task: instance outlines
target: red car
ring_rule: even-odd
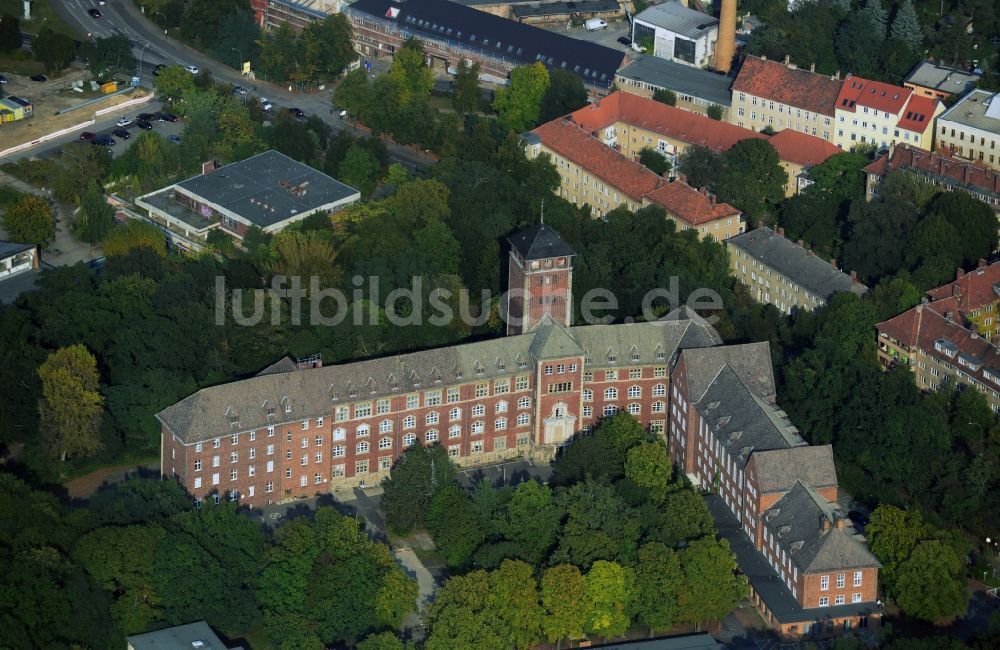
[[[79,139],[82,141],[90,141],[95,138],[95,134],[91,132],[81,132]]]

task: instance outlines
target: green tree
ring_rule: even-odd
[[[123,256],[138,248],[147,248],[162,257],[166,255],[166,244],[163,232],[155,226],[138,220],[129,220],[126,224],[114,228],[105,238],[102,243],[103,252],[108,256]]]
[[[544,123],[571,113],[587,105],[587,93],[582,80],[579,76],[561,68],[556,68],[549,73],[549,85],[541,99],[538,119],[539,123]]]
[[[597,560],[611,560],[628,563],[634,559],[640,532],[640,523],[636,511],[629,507],[612,487],[588,480],[571,486],[559,494],[557,501],[567,514],[556,550],[550,560],[554,562],[570,562],[586,570]]]
[[[924,37],[922,28],[911,0],[904,0],[897,11],[892,23],[891,32],[892,39],[905,44],[913,51],[920,52],[922,48]]]
[[[530,480],[519,484],[499,514],[496,528],[505,540],[513,544],[514,556],[536,565],[542,562],[556,541],[560,526],[561,513],[554,500],[549,487]]]
[[[651,635],[658,631],[670,630],[675,626],[678,616],[678,598],[684,579],[678,554],[660,543],[649,543],[639,548],[638,561],[635,567],[635,591],[632,603],[632,609],[637,621],[649,628]]]
[[[130,72],[135,69],[135,58],[131,52],[129,40],[126,36],[119,34],[109,37],[84,41],[80,46],[78,54],[80,58],[85,59],[91,72],[99,78],[105,78],[112,68]]]
[[[517,648],[531,648],[539,641],[541,633],[542,613],[537,586],[532,567],[524,562],[516,560],[504,560],[498,569],[490,574],[491,591],[494,602],[494,612],[500,623],[509,633],[510,646]]]
[[[411,37],[395,52],[389,76],[395,83],[399,93],[398,99],[403,105],[424,100],[428,97],[434,85],[433,72],[425,63],[426,54],[420,42],[416,39]]]
[[[63,462],[71,455],[91,455],[101,447],[98,429],[103,411],[103,398],[99,392],[99,380],[95,357],[82,345],[77,344],[54,351],[39,368],[38,373],[42,383],[42,398],[39,403],[40,429],[51,451]]]
[[[777,152],[771,144],[765,140],[757,138],[741,140],[722,154],[724,172],[716,185],[719,198],[745,212],[749,218],[755,221],[770,213],[784,197],[787,174],[781,166]]]
[[[918,543],[909,555],[895,570],[893,591],[895,600],[901,609],[911,616],[932,622],[944,619],[951,619],[961,615],[966,611],[969,599],[962,560],[955,552],[953,547],[941,541],[926,540]]]
[[[510,85],[497,91],[493,104],[501,124],[506,128],[516,132],[521,132],[534,127],[539,121],[542,100],[550,85],[549,71],[539,61],[529,65],[515,67],[511,72]]]
[[[628,450],[625,465],[625,476],[638,486],[648,490],[651,499],[657,502],[662,502],[667,495],[668,487],[672,477],[672,464],[664,444],[660,441],[640,443]]]
[[[485,537],[480,521],[474,510],[468,494],[456,484],[444,486],[431,500],[427,515],[427,527],[433,538],[438,550],[452,568],[463,569],[470,565],[473,554]]]
[[[661,176],[670,171],[671,166],[669,161],[665,156],[655,149],[651,147],[645,147],[640,150],[639,161],[640,163],[654,173]]]
[[[460,62],[454,80],[454,87],[452,99],[453,106],[460,115],[471,112],[479,112],[482,108],[484,102],[479,83],[480,66],[478,62],[470,64],[464,57]]]
[[[60,32],[56,32],[46,26],[41,28],[33,38],[31,45],[35,58],[45,66],[46,72],[51,73],[57,73],[66,68],[73,59],[76,52],[76,43],[71,37]]]
[[[172,65],[160,70],[154,81],[154,86],[159,97],[175,102],[182,98],[195,88],[194,79],[192,75],[179,65]]]
[[[722,175],[724,166],[723,162],[720,156],[706,147],[699,145],[693,145],[685,148],[678,157],[677,165],[679,174],[684,175],[689,185],[696,188],[713,186],[714,182]]]
[[[722,108],[716,104],[711,104],[706,110],[706,114],[709,118],[717,121],[721,121],[723,116]]]
[[[429,632],[424,647],[428,650],[452,650],[456,648],[478,648],[484,650],[509,650],[513,645],[510,621],[497,616],[494,611],[496,600],[493,581],[485,571],[478,570],[467,574],[450,578],[437,591],[428,613]]]
[[[558,648],[562,640],[576,640],[584,637],[584,628],[587,623],[584,610],[586,594],[584,578],[577,567],[569,564],[561,564],[545,569],[541,577],[540,592],[541,604],[544,611],[541,624],[543,633],[549,643],[556,643]]]
[[[9,238],[14,242],[34,244],[44,247],[55,239],[55,219],[51,205],[43,198],[34,194],[26,194],[13,203],[7,206],[3,216],[3,225]]]
[[[672,106],[676,106],[677,98],[676,93],[667,89],[656,89],[652,96],[653,100]]]
[[[881,3],[881,0],[867,0],[862,11],[869,19],[879,36],[881,41],[886,38],[888,26],[888,15]]]
[[[105,150],[85,142],[71,142],[66,145],[58,159],[58,172],[51,181],[55,197],[60,200],[79,204],[84,194],[95,182],[102,183],[108,171],[109,160]]]
[[[298,36],[297,44],[299,69],[297,75],[301,80],[318,81],[337,79],[343,73],[349,64],[359,58],[351,42],[352,31],[350,23],[344,14],[338,13],[327,16],[321,21],[313,22],[306,26]]]
[[[865,12],[859,11],[849,15],[839,28],[835,40],[837,57],[842,66],[861,76],[870,77],[878,75],[878,59],[879,53],[876,49],[871,47],[871,43],[881,42],[882,38],[873,22]]]
[[[391,632],[382,632],[370,635],[356,645],[357,650],[413,650],[413,643],[405,643]]]
[[[19,49],[22,44],[22,39],[19,20],[15,17],[9,14],[3,14],[0,18],[0,52],[11,52]]]
[[[79,239],[92,244],[100,242],[114,226],[114,209],[105,200],[102,190],[96,183],[92,183],[85,193],[81,201],[80,211],[74,224],[74,232]]]
[[[736,575],[736,559],[725,540],[716,540],[709,537],[694,541],[680,552],[680,562],[684,577],[683,587],[678,597],[679,621],[690,624],[698,624],[707,620],[719,621],[735,608],[738,602],[747,595],[745,578]]]
[[[374,192],[380,173],[379,163],[368,149],[355,143],[347,151],[343,160],[339,165],[338,169],[339,173],[338,178],[346,184],[358,189],[364,197],[369,197]]]
[[[283,22],[276,28],[265,32],[258,43],[260,52],[257,63],[258,70],[268,78],[285,81],[291,79],[296,70],[296,58],[297,50],[295,42],[295,34],[287,23]]]
[[[662,543],[670,548],[677,548],[686,542],[713,535],[714,531],[713,521],[704,500],[695,491],[688,489],[680,489],[669,492],[660,504],[656,504],[651,514],[649,507],[643,509],[644,519],[650,522],[645,526],[649,538]]]
[[[313,277],[318,278],[321,287],[326,288],[338,285],[341,275],[341,269],[336,264],[337,252],[329,237],[320,231],[302,231],[286,230],[275,236],[272,242],[273,260],[270,266],[271,270],[290,278],[299,276],[303,287],[308,287]]]
[[[383,495],[381,503],[387,526],[399,534],[404,534],[415,528],[424,528],[430,503],[437,492],[449,485],[453,484],[455,469],[443,448],[439,446],[427,448],[421,445],[416,445],[409,449],[396,461],[389,479],[383,482]]]
[[[596,562],[585,576],[585,601],[584,610],[586,617],[586,627],[589,632],[605,638],[610,638],[623,635],[628,629],[630,623],[629,610],[631,600],[634,596],[635,575],[631,569],[615,563],[601,560]]]

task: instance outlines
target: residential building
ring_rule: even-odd
[[[217,168],[211,163],[205,163],[202,174],[137,198],[136,205],[145,210],[147,219],[164,230],[171,245],[187,252],[199,252],[204,246],[209,232],[219,230],[239,243],[251,227],[259,227],[266,233],[276,233],[291,224],[317,213],[338,212],[361,198],[357,190],[279,152],[270,150],[246,159]]]
[[[729,113],[731,102],[730,87],[732,80],[725,76],[706,70],[693,69],[689,66],[653,56],[642,55],[619,70],[616,75],[617,86],[626,92],[650,99],[657,90],[672,91],[676,96],[676,107],[706,116],[708,108],[714,105],[719,107],[723,121],[729,121]]]
[[[950,97],[962,95],[976,86],[980,76],[958,68],[948,67],[933,61],[920,61],[903,80],[903,86],[910,89],[917,95],[939,100],[944,100]]]
[[[576,253],[555,230],[541,223],[510,236],[507,315],[507,335],[520,334],[530,331],[547,316],[564,327],[572,323],[572,258]]]
[[[917,94],[908,88],[871,80],[848,74],[844,81],[835,103],[836,121],[834,143],[846,151],[859,144],[872,144],[881,149],[897,143],[907,143],[925,150],[932,150],[934,131],[934,120],[945,108],[939,100]]]
[[[33,116],[33,105],[29,101],[13,95],[0,98],[0,123],[11,122],[31,117]]]
[[[572,20],[584,21],[591,18],[610,20],[624,17],[624,11],[621,5],[613,0],[584,0],[577,2],[566,0],[453,0],[459,4],[508,19],[550,28],[563,27]]]
[[[17,243],[0,240],[0,280],[21,272],[39,268],[39,248],[36,244]]]
[[[785,191],[785,196],[793,196],[812,183],[809,179],[809,170],[814,166],[822,163],[832,156],[843,152],[832,143],[791,129],[785,129],[769,137],[769,141],[778,153],[780,163],[787,175]]]
[[[752,296],[758,302],[771,304],[784,313],[790,314],[799,309],[812,310],[824,306],[835,293],[849,291],[862,296],[868,287],[858,282],[854,271],[849,275],[839,270],[832,264],[819,258],[800,241],[796,243],[785,238],[783,229],[773,230],[765,225],[726,241],[731,267],[736,278],[749,289]]]
[[[944,153],[927,152],[904,145],[893,146],[884,154],[864,168],[866,175],[866,198],[870,200],[878,195],[878,186],[887,174],[897,170],[903,170],[928,183],[934,184],[943,190],[967,192],[992,207],[1000,220],[1000,172]]]
[[[677,222],[678,230],[697,228],[700,237],[711,236],[721,240],[745,230],[745,220],[737,209],[724,203],[717,203],[714,196],[690,187],[682,177],[672,181],[662,178],[642,165],[602,142],[570,120],[556,119],[522,136],[527,157],[534,158],[543,153],[548,155],[560,176],[559,195],[576,206],[589,206],[593,217],[602,218],[619,206],[633,211],[649,205],[660,205],[667,213],[667,217]]]
[[[980,260],[977,268],[967,273],[959,267],[954,281],[928,291],[927,295],[938,312],[952,311],[954,316],[961,316],[964,325],[973,330],[987,340],[994,341],[1000,327],[1000,261],[988,265],[985,260]]]
[[[126,638],[128,650],[224,650],[228,648],[205,621],[187,624],[136,635],[131,635]],[[235,646],[229,650],[242,650],[242,646]]]
[[[740,570],[748,579],[752,602],[783,637],[822,637],[859,627],[876,626],[881,616],[877,595],[879,563],[836,502],[838,483],[830,445],[810,447],[775,403],[775,387],[768,343],[682,349],[672,373],[668,443],[672,456],[693,483],[713,493],[708,502],[717,528],[733,549]]]
[[[977,89],[968,93],[947,110],[940,114],[937,120],[937,139],[936,150],[973,161],[996,170],[1000,169],[1000,101],[996,101],[999,94]]]
[[[630,93],[617,91],[572,113],[569,119],[604,143],[630,158],[637,158],[643,148],[653,148],[665,155],[676,169],[677,155],[690,145],[701,145],[721,154],[741,140],[751,138],[771,139],[778,153],[783,167],[790,172],[785,193],[794,195],[800,182],[799,175],[813,165],[824,161],[837,151],[819,138],[802,133],[791,133],[769,136],[728,123],[721,122]]]
[[[987,339],[975,330],[975,323],[966,328],[959,312],[959,301],[954,297],[947,297],[918,305],[886,321],[877,324],[877,357],[881,366],[887,370],[901,364],[909,368],[914,374],[917,387],[926,390],[938,390],[947,386],[972,387],[982,393],[993,411],[1000,414],[1000,351]],[[984,313],[982,323],[988,318],[996,319]]]
[[[342,0],[250,0],[251,7],[254,11],[256,21],[263,29],[271,30],[285,23],[297,32],[311,23],[321,21],[327,16],[340,11],[342,5],[347,3]]]
[[[396,50],[410,37],[418,39],[424,47],[429,62],[437,71],[454,71],[463,59],[481,64],[481,78],[501,84],[507,83],[510,71],[517,66],[540,62],[550,69],[563,69],[578,75],[591,95],[595,97],[607,94],[614,81],[616,71],[626,60],[624,52],[510,20],[447,0],[407,0],[403,2],[388,0],[358,0],[343,9],[352,23],[355,48],[362,56],[370,58],[391,58]]]
[[[631,41],[642,45],[651,42],[654,56],[697,68],[705,68],[714,64],[715,49],[719,30],[719,20],[708,14],[689,8],[679,0],[666,0],[666,2],[650,6],[633,17]]]
[[[798,68],[786,56],[785,63],[747,55],[733,83],[729,122],[758,132],[769,126],[777,132],[788,128],[833,142],[834,105],[841,87],[839,75],[828,76]]]

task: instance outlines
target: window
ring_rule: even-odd
[[[392,438],[387,436],[380,439],[379,444],[379,450],[383,450],[392,448]]]
[[[845,604],[845,596],[843,595],[836,595],[835,598],[835,605],[841,605]]]
[[[416,436],[412,433],[409,433],[403,436],[403,446],[406,447],[412,446],[416,440]]]
[[[300,447],[304,449],[309,447],[309,441],[308,437],[303,437],[301,440]]]
[[[654,413],[665,413],[665,403],[661,401],[657,401],[652,403],[651,410]]]
[[[212,476],[212,485],[214,486],[219,484],[220,482],[220,477],[219,473],[213,473]]]
[[[633,415],[638,415],[641,411],[641,406],[637,403],[633,403],[628,405],[627,409],[629,413]]]
[[[384,456],[379,458],[379,470],[387,470],[391,468],[392,462],[392,456]]]
[[[345,447],[342,445],[337,445],[332,448],[331,455],[333,457],[337,457],[337,458],[345,456]]]
[[[618,407],[614,405],[606,405],[603,410],[603,416],[608,417],[613,415],[618,412]]]
[[[508,405],[506,401],[498,401],[495,406],[495,411],[498,413],[507,412],[508,409]]]
[[[611,381],[618,380],[618,370],[609,370],[605,372],[605,381]]]
[[[195,446],[195,453],[199,453],[203,451],[203,443],[198,442]]]
[[[590,406],[584,406],[583,409],[583,417],[587,418],[592,417],[593,412],[593,408]]]
[[[427,443],[431,443],[435,442],[439,440],[439,434],[436,429],[432,429],[427,431],[425,435],[425,439]]]
[[[323,417],[320,417],[316,418],[316,427],[319,428],[323,427],[324,422],[324,418]]]
[[[267,461],[266,470],[268,472],[273,472],[274,468],[274,460],[269,460],[271,461]]]
[[[852,603],[860,603],[862,599],[862,594],[860,593],[853,593],[852,596]]]
[[[529,385],[529,378],[526,376],[518,376],[515,381],[515,390],[520,391],[527,390]]]
[[[305,419],[301,421],[301,429],[306,431],[309,427],[309,419]]]
[[[424,393],[424,406],[436,406],[441,404],[442,395],[440,390],[436,391],[428,391]]]
[[[460,455],[460,445],[450,445],[448,448],[448,455],[451,457],[456,457]]]
[[[201,488],[202,484],[202,480],[201,477],[196,477],[194,480],[194,488],[197,489]]]
[[[572,382],[557,382],[549,385],[548,390],[548,394],[572,392]]]
[[[439,421],[439,413],[435,411],[427,412],[425,419],[425,424],[431,425],[432,424],[437,424]]]
[[[376,403],[376,414],[386,414],[390,412],[391,408],[391,403],[389,399],[379,399]],[[321,425],[321,422],[318,422],[318,425]]]
[[[239,458],[238,452],[231,452],[230,459],[230,463],[234,463],[238,462],[238,456]]]
[[[525,396],[520,398],[517,403],[518,408],[521,409],[529,408],[531,402],[530,398]]]
[[[617,399],[617,388],[607,388],[604,392],[604,399],[608,400],[612,400]]]
[[[517,417],[516,421],[518,426],[523,426],[529,424],[530,417],[528,413],[520,413]]]
[[[845,573],[838,573],[836,580],[836,585],[839,590],[845,587]]]
[[[356,453],[361,454],[368,453],[369,449],[369,443],[366,441],[362,441],[357,444],[356,449]]]
[[[368,472],[369,463],[368,460],[361,460],[356,462],[355,473],[357,475],[366,475]]]
[[[592,382],[593,380],[593,373],[591,372],[585,372],[583,375],[583,382],[585,383]]]
[[[213,448],[219,448],[221,444],[221,439],[217,438],[213,440]]]
[[[638,386],[631,386],[628,390],[628,397],[631,399],[635,399],[641,397],[641,388]]]
[[[349,419],[349,407],[345,406],[339,406],[335,408],[334,418],[335,416],[335,421],[344,421]]]
[[[862,585],[862,571],[855,571],[853,579],[853,586],[858,587]]]
[[[823,607],[825,607],[829,605],[829,601],[828,597],[820,597],[819,599],[818,606]]]
[[[554,367],[550,365],[546,365],[544,369],[544,374],[547,375],[552,375],[554,371]]]
[[[331,476],[333,478],[343,478],[345,475],[345,465],[343,464],[333,465]]]
[[[419,407],[419,395],[414,394],[406,396],[406,409],[414,409]]]
[[[194,471],[200,471],[202,468],[202,460],[198,459],[200,460],[195,460],[194,465]]]
[[[642,375],[642,369],[631,369],[629,372],[629,379],[641,379]]]
[[[230,476],[231,480],[233,481],[237,480],[238,473],[236,469],[232,470],[231,469]]]
[[[829,575],[823,575],[820,579],[820,589],[824,591],[829,589]]]
[[[447,391],[447,403],[454,403],[460,401],[460,388],[449,388]]]
[[[291,442],[292,440],[292,433],[293,432],[290,431],[286,432],[286,440],[287,442]]]
[[[476,434],[482,434],[484,431],[484,426],[485,426],[483,421],[476,421],[472,423],[471,433]]]
[[[655,384],[652,389],[652,395],[655,397],[661,397],[666,395],[666,384]]]
[[[459,420],[461,417],[461,408],[452,408],[449,413],[449,420],[452,421]]]
[[[251,477],[255,476],[256,472],[255,467],[255,465],[250,465],[248,468],[248,475]]]
[[[477,404],[472,407],[472,417],[482,417],[485,413],[485,406],[481,404]]]
[[[656,378],[667,378],[667,367],[655,367],[653,376]]]
[[[372,405],[370,401],[365,403],[354,405],[354,418],[370,417],[372,413]]]
[[[380,422],[379,427],[379,433],[387,433],[391,432],[393,428],[393,424],[391,420],[385,419]]]
[[[403,429],[410,429],[416,427],[416,420],[415,416],[410,415],[403,418]]]
[[[494,384],[494,395],[506,394],[510,392],[510,379],[503,379],[501,380],[496,380]]]
[[[265,492],[268,493],[272,493],[273,491],[273,482],[266,482],[265,487]]]
[[[489,396],[489,383],[478,383],[475,387],[475,395],[477,398]]]
[[[239,441],[239,435],[234,433],[231,437],[231,444],[233,445],[237,445]]]
[[[212,461],[212,467],[215,468],[220,466],[220,458],[218,455],[214,455]]]
[[[505,417],[500,417],[495,420],[495,430],[501,430],[506,429],[507,425],[507,421]]]
[[[300,466],[304,466],[308,464],[308,454],[302,454],[300,458]]]

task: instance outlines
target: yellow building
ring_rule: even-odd
[[[937,149],[991,168],[1000,170],[1000,103],[997,99],[1000,93],[993,93],[981,90],[973,90],[937,118]]]
[[[842,149],[849,150],[859,144],[874,145],[879,148],[885,148],[895,144],[904,143],[928,151],[932,149],[934,133],[934,120],[945,108],[939,100],[916,94],[908,88],[848,75],[837,98],[835,109],[836,118],[834,143]]]

